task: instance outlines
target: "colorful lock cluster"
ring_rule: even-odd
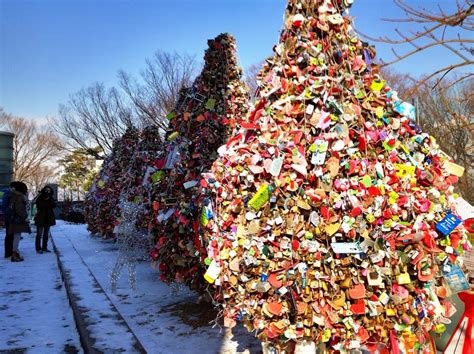
[[[212,191],[213,198],[202,208],[209,217],[202,224],[207,247],[207,271],[204,277],[217,301],[222,304],[226,325],[233,326],[240,321],[263,341],[281,349],[301,340],[316,342],[329,352],[349,352],[353,350],[431,350],[429,331],[441,332],[455,310],[448,295],[469,288],[462,270],[462,253],[471,247],[456,208],[453,187],[464,170],[441,151],[434,138],[422,132],[415,122],[416,112],[411,104],[401,101],[380,75],[377,65],[373,63],[376,50],[356,37],[348,12],[352,0],[290,0],[286,10],[285,26],[273,57],[268,60],[259,76],[260,82],[257,100],[244,125],[235,131],[219,151],[219,155],[202,184]]]
[[[130,127],[121,138],[115,141],[112,152],[104,161],[100,171],[96,177],[92,186],[86,197],[84,210],[85,214],[85,220],[91,233],[100,235],[104,238],[114,238],[113,232],[117,221],[117,207],[121,196],[125,191],[124,187],[130,170],[130,165],[135,157],[135,153],[140,137],[140,131]]]
[[[441,333],[456,310],[448,297],[469,288],[461,255],[473,247],[467,239],[459,195],[454,194],[454,186],[465,170],[442,151],[432,136],[425,134],[417,124],[415,107],[400,99],[380,74],[375,58],[375,49],[357,37],[348,13],[353,0],[288,0],[284,26],[279,42],[258,77],[259,85],[254,106],[250,107],[248,91],[243,83],[235,52],[235,40],[227,33],[208,41],[203,70],[191,87],[182,89],[175,109],[168,114],[169,126],[164,138],[153,127],[143,132],[129,131],[118,141],[110,158],[106,160],[87,201],[89,230],[110,236],[121,219],[120,198],[143,208],[135,222],[136,230],[147,230],[154,245],[150,253],[153,263],[159,265],[162,281],[183,283],[194,289],[210,295],[221,308],[226,326],[232,327],[241,322],[261,339],[267,349],[293,351],[296,343],[316,343],[323,352],[433,352],[430,333]]]
[[[152,198],[153,202],[151,232],[156,240],[156,245],[150,255],[160,266],[162,280],[169,282],[177,281],[185,283],[196,289],[202,286],[202,263],[205,247],[199,232],[200,208],[206,201],[206,194],[198,193],[202,174],[208,172],[212,164],[217,159],[217,149],[224,143],[239,119],[247,114],[249,97],[248,90],[241,80],[242,72],[237,62],[235,40],[230,34],[223,34],[208,42],[209,48],[205,53],[203,70],[190,89],[186,90],[186,100],[175,110],[169,114],[171,125],[167,133],[166,157],[159,161],[158,172],[161,176],[154,185]]]
[[[142,130],[139,143],[137,144],[135,152],[122,181],[122,189],[120,201],[116,207],[115,213],[116,225],[114,229],[114,233],[120,233],[117,227],[121,225],[126,221],[123,215],[123,210],[124,205],[137,209],[136,219],[128,221],[133,224],[134,229],[143,233],[147,231],[150,220],[149,215],[146,211],[151,209],[151,196],[153,188],[153,182],[152,177],[156,170],[154,165],[156,160],[163,152],[164,141],[159,127],[153,126],[148,126]]]

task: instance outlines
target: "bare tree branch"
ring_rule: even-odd
[[[420,122],[423,130],[436,137],[441,148],[461,165],[466,168],[465,175],[460,179],[459,189],[461,193],[470,203],[474,203],[474,171],[471,166],[474,166],[474,99],[471,92],[474,88],[474,80],[459,81],[458,79],[453,82],[449,82],[443,85],[438,85],[437,89],[431,89],[428,85],[423,87],[418,91],[417,100]]]
[[[131,111],[125,104],[118,90],[114,88],[107,90],[102,84],[96,83],[82,90],[71,96],[68,103],[60,107],[59,117],[55,120],[54,125],[56,132],[64,136],[68,145],[72,149],[80,148],[88,153],[95,158],[100,159],[106,154],[111,151],[114,140],[122,136],[126,129],[136,124]]]
[[[166,129],[167,125],[166,117],[167,113],[174,109],[180,91],[182,87],[188,87],[191,85],[197,70],[196,60],[193,56],[157,51],[152,58],[146,60],[146,68],[140,73],[141,83],[123,71],[119,71],[119,84],[128,97],[143,126],[155,125],[162,129]]]
[[[445,46],[445,44],[455,42],[459,42],[456,40],[447,40],[443,42],[434,42],[421,46],[416,46],[416,49],[412,51],[406,53],[402,55],[398,55],[394,50],[394,54],[398,57],[392,61],[388,62],[384,62],[381,66],[382,67],[388,66],[396,63],[408,57],[427,49],[436,46]],[[473,43],[474,43],[474,40],[466,40],[466,42]]]
[[[419,9],[407,4],[405,0],[394,0],[394,2],[405,14],[405,18],[391,19],[383,19],[384,21],[398,23],[410,23],[416,28],[407,34],[396,28],[395,32],[401,39],[391,38],[387,36],[379,37],[372,37],[359,32],[364,37],[370,40],[394,45],[395,46],[407,44],[411,45],[415,49],[403,51],[400,55],[393,47],[394,59],[383,63],[381,67],[385,67],[394,64],[414,55],[434,47],[443,47],[462,60],[462,62],[444,67],[427,76],[419,81],[419,85],[423,85],[439,74],[443,76],[438,80],[438,84],[449,74],[462,67],[467,68],[473,65],[474,61],[463,53],[464,52],[474,55],[474,50],[466,45],[474,43],[471,34],[465,33],[474,31],[474,5],[471,1],[465,0],[461,2],[456,0],[456,9],[450,13],[446,12],[438,3],[436,11],[431,11],[424,9]],[[448,33],[447,28],[453,28],[458,30],[457,34]],[[456,80],[461,81],[470,76],[468,75],[462,75]],[[416,26],[421,26],[421,29],[417,29]]]
[[[244,79],[246,84],[249,88],[252,95],[253,96],[256,92],[258,88],[258,76],[262,67],[263,67],[264,63],[264,61],[252,65],[248,67],[245,71],[245,75]]]
[[[443,73],[454,70],[454,69],[459,68],[466,66],[468,66],[474,64],[474,61],[469,61],[468,63],[464,62],[452,65],[447,66],[440,69],[425,77],[418,82],[417,86],[421,86],[423,85],[436,76],[442,73]]]
[[[14,179],[23,181],[29,184],[33,189],[39,188],[42,183],[51,182],[56,175],[55,162],[62,150],[62,143],[57,135],[48,126],[38,126],[34,121],[23,118],[10,115],[0,109],[0,126],[4,129],[13,133],[14,137],[13,143],[14,147],[13,165]]]

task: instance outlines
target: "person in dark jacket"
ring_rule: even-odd
[[[36,227],[37,227],[36,242],[35,244],[37,253],[51,252],[50,251],[47,246],[50,227],[56,224],[54,212],[54,208],[56,207],[56,203],[53,197],[53,191],[51,187],[47,186],[40,191],[40,193],[36,199],[37,212],[34,219]]]
[[[8,189],[4,190],[2,200],[2,207],[4,218],[5,233],[4,248],[5,258],[10,258],[12,254],[13,240],[13,234],[9,230],[9,225],[11,221],[11,211],[9,207],[10,201],[10,196],[11,190],[14,186],[15,182],[12,183]]]
[[[13,182],[10,197],[10,202],[9,207],[11,211],[11,221],[9,226],[9,230],[13,235],[13,247],[11,258],[11,262],[19,262],[24,260],[19,253],[19,245],[22,232],[26,232],[31,233],[31,231],[28,220],[27,205],[27,199],[28,187],[22,182]]]

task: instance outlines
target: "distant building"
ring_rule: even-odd
[[[10,132],[0,131],[0,188],[10,185],[13,175],[13,151],[14,153],[13,144],[14,134]]]

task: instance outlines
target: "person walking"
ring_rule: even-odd
[[[9,227],[9,232],[13,234],[13,242],[11,260],[13,262],[20,262],[24,260],[19,253],[19,245],[21,237],[21,233],[24,232],[31,233],[30,225],[28,221],[27,204],[27,197],[28,189],[25,183],[16,181],[11,183],[10,201],[9,206],[11,214],[11,219]]]
[[[53,191],[51,187],[47,186],[40,191],[40,193],[35,201],[37,210],[36,214],[34,218],[36,227],[37,229],[35,247],[36,245],[36,252],[40,254],[47,252],[51,252],[47,247],[50,229],[50,227],[56,224],[54,212],[54,208],[56,207],[56,203],[53,196]]]

